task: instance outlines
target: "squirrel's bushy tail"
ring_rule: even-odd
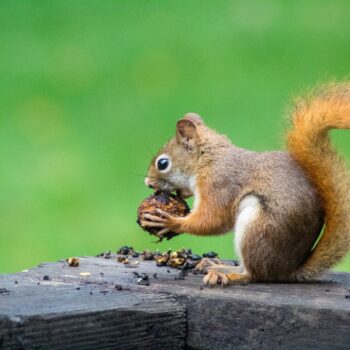
[[[287,145],[288,149],[292,156],[303,169],[315,185],[321,196],[325,213],[325,225],[323,233],[318,243],[305,263],[293,274],[292,279],[301,281],[312,279],[337,263],[346,255],[350,248],[350,176],[345,163],[334,150],[329,140],[328,131],[332,129],[350,129],[350,83],[328,85],[317,91],[312,98],[298,101],[292,119],[293,128],[288,132]]]

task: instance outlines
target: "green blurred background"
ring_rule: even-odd
[[[190,247],[199,253],[214,249],[224,258],[233,258],[232,234],[218,237],[200,238],[187,235],[156,245],[153,238],[139,229],[136,224],[136,210],[140,201],[151,192],[143,184],[149,161],[158,148],[174,134],[175,122],[186,112],[192,111],[201,113],[208,125],[226,134],[239,146],[261,151],[283,148],[283,130],[285,126],[285,112],[294,96],[315,84],[333,79],[347,79],[350,69],[350,4],[349,0],[315,1],[252,0],[248,1],[207,0],[195,1],[110,1],[77,0],[37,1],[0,0],[0,272],[13,272],[47,261],[70,256],[91,255],[126,244],[139,249],[160,249]],[[350,160],[350,132],[333,132],[334,142],[346,158]],[[337,268],[350,271],[350,257]]]

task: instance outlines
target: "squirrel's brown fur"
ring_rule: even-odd
[[[292,127],[287,136],[287,152],[252,152],[235,146],[224,136],[207,127],[199,116],[191,113],[187,115],[177,123],[176,136],[163,146],[151,163],[145,183],[151,187],[169,191],[177,191],[184,197],[195,195],[194,210],[184,218],[173,217],[161,211],[158,216],[150,216],[145,225],[161,227],[160,235],[170,231],[180,233],[187,232],[198,235],[214,235],[226,233],[235,227],[238,251],[242,264],[241,270],[215,263],[204,259],[198,268],[207,271],[204,281],[209,284],[220,282],[224,284],[236,281],[302,281],[312,279],[336,263],[349,251],[350,242],[350,177],[344,163],[331,147],[327,132],[333,128],[350,129],[350,84],[334,84],[321,89],[310,99],[299,101],[292,117]],[[323,234],[316,247],[312,249],[325,223]],[[159,169],[158,162],[160,158],[167,167]]]
[[[349,174],[343,161],[334,150],[330,143],[328,133],[329,129],[350,129],[350,84],[334,84],[322,88],[311,100],[302,100],[297,103],[292,119],[293,129],[288,133],[287,144],[288,150],[314,183],[320,194],[325,212],[325,226],[323,234],[308,260],[293,274],[298,280],[306,280],[314,277],[338,263],[347,253],[350,247],[350,187]]]

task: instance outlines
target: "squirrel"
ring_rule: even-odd
[[[310,96],[297,100],[291,119],[291,127],[286,136],[287,151],[255,152],[234,146],[228,138],[207,127],[200,116],[194,113],[189,113],[176,123],[176,136],[163,146],[151,162],[145,182],[146,186],[164,191],[177,191],[182,198],[194,196],[193,210],[186,217],[175,217],[159,209],[154,215],[146,214],[144,225],[160,228],[159,236],[171,231],[177,233],[188,233],[202,236],[223,234],[233,230],[235,248],[241,264],[237,267],[222,264],[219,260],[203,258],[196,268],[205,273],[203,282],[208,285],[250,282],[301,282],[314,280],[341,260],[350,249],[350,177],[345,163],[332,147],[328,133],[332,129],[350,129],[350,83],[332,83],[318,89]]]

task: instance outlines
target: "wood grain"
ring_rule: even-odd
[[[65,261],[43,264],[26,272],[16,274],[0,275],[0,349],[164,349],[253,349],[350,349],[350,296],[350,274],[334,273],[327,276],[321,281],[307,284],[258,284],[238,285],[227,287],[201,288],[201,276],[190,273],[182,280],[179,270],[166,267],[157,267],[154,261],[143,261],[139,258],[139,267],[131,268],[116,261],[116,256],[112,255],[111,259],[91,257],[81,257],[79,267],[69,267]],[[150,286],[138,285],[134,272],[149,274]],[[43,280],[44,276],[49,276],[49,280]],[[86,276],[80,275],[89,272]]]

